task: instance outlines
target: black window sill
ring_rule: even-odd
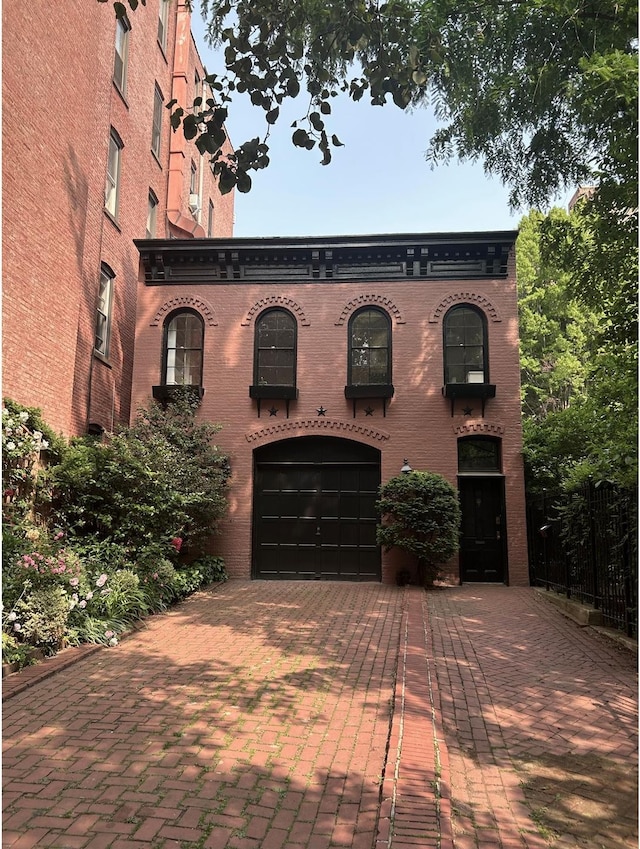
[[[269,399],[296,400],[298,397],[298,389],[294,386],[270,385],[251,385],[249,388],[249,396],[254,399]]]
[[[485,383],[454,383],[452,384],[446,384],[443,388],[443,396],[450,398],[493,398],[496,394],[496,385]]]
[[[167,404],[174,400],[178,396],[183,393],[187,394],[199,403],[204,395],[204,388],[199,385],[160,385],[152,387],[152,392],[153,398],[163,404]]]
[[[345,397],[349,399],[368,398],[382,398],[386,399],[394,396],[394,386],[385,384],[369,384],[367,385],[346,385],[344,391]]]
[[[481,409],[482,415],[484,418],[486,400],[490,398],[494,398],[496,394],[496,385],[485,383],[448,383],[442,389],[442,394],[451,400],[451,415],[453,418],[456,399],[479,399],[481,402]]]

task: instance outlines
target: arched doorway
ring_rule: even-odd
[[[279,441],[256,449],[254,453],[253,548],[252,577],[260,579],[284,579],[377,581],[381,579],[380,550],[375,541],[375,531],[378,518],[375,508],[381,478],[379,449],[346,439],[323,436],[310,436]]]

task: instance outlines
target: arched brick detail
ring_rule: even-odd
[[[454,433],[458,436],[481,435],[497,436],[502,437],[505,430],[503,426],[494,422],[480,421],[482,422],[473,422],[453,426]]]
[[[460,304],[469,303],[482,309],[489,317],[494,322],[500,322],[501,318],[496,308],[486,296],[477,292],[458,292],[449,295],[441,301],[439,305],[434,309],[429,318],[429,323],[437,323],[448,309],[456,304]]]
[[[200,297],[184,295],[174,298],[164,303],[151,322],[150,326],[155,327],[162,323],[168,314],[176,309],[185,308],[192,308],[198,311],[203,317],[207,326],[217,326],[218,323],[213,309],[209,303]]]
[[[344,307],[339,317],[335,322],[336,326],[344,325],[353,311],[364,306],[378,306],[383,308],[393,316],[397,324],[404,324],[405,320],[396,304],[389,298],[385,296],[372,294],[363,294],[348,302]]]
[[[389,433],[373,428],[358,424],[322,418],[314,418],[303,420],[291,420],[277,424],[266,426],[245,434],[247,442],[252,443],[271,439],[275,437],[286,438],[293,436],[322,432],[331,433],[335,435],[354,435],[372,442],[386,442],[390,437]]]
[[[267,308],[281,306],[286,308],[296,315],[301,325],[309,327],[310,323],[300,305],[292,299],[287,297],[275,295],[271,295],[261,299],[250,309],[241,323],[242,326],[247,326],[251,324],[257,314]]]

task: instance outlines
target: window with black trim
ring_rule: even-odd
[[[459,438],[458,443],[458,472],[501,472],[501,440],[495,437],[477,436]]]
[[[482,312],[469,305],[460,305],[450,309],[445,316],[443,324],[444,344],[444,376],[445,384],[488,384],[488,369],[486,335],[486,318]]]
[[[296,366],[297,324],[292,314],[284,309],[271,309],[261,314],[255,323],[254,386],[283,387],[296,387]]]
[[[349,353],[347,383],[351,386],[391,385],[391,323],[387,313],[377,308],[363,308],[355,313],[349,321],[348,332]]]
[[[160,157],[162,128],[163,95],[156,83],[154,90],[154,105],[152,125],[152,139],[151,148],[156,157]]]
[[[129,33],[131,29],[131,25],[126,16],[117,19],[116,23],[113,80],[119,91],[124,96],[126,91],[129,39]]]
[[[105,188],[105,208],[111,214],[113,218],[117,218],[118,210],[119,193],[121,162],[123,143],[116,131],[112,127],[110,135]]]
[[[163,386],[202,386],[202,379],[204,329],[204,324],[200,315],[193,310],[184,310],[170,315],[165,322],[164,337]]]
[[[109,266],[103,263],[101,266],[96,317],[94,350],[105,358],[109,356],[112,316],[113,291],[115,274]]]

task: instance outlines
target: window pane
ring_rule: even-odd
[[[350,371],[349,380],[352,385],[385,384],[390,383],[389,326],[387,317],[377,310],[364,310],[356,315],[350,324]]]
[[[198,316],[187,313],[183,313],[174,317],[167,327],[166,336],[165,382],[169,385],[200,385],[202,371],[202,346],[203,342],[202,323]]]
[[[255,382],[260,385],[295,386],[295,366],[296,324],[294,319],[288,312],[281,310],[271,310],[260,317],[256,327],[256,367]]]
[[[449,312],[445,319],[444,333],[445,383],[465,383],[470,380],[469,372],[482,372],[482,381],[478,380],[478,375],[472,376],[473,382],[482,382],[486,381],[485,366],[484,325],[481,315],[473,309],[465,307],[456,307]]]
[[[496,439],[484,438],[466,438],[458,441],[458,465],[459,471],[500,471],[500,441]]]

